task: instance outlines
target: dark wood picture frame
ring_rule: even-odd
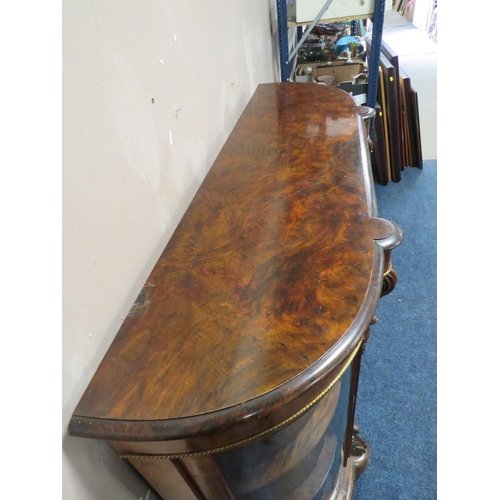
[[[380,53],[380,60],[385,88],[386,105],[387,105],[386,113],[388,124],[388,131],[390,147],[391,161],[391,178],[393,182],[399,182],[401,179],[402,163],[401,132],[399,112],[398,92],[399,82],[396,77],[396,72],[395,68],[383,53]]]

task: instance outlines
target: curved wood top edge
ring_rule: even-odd
[[[359,115],[365,120],[366,120],[370,119],[374,117],[376,113],[375,109],[371,108],[367,106],[358,106],[357,110]]]
[[[380,246],[385,250],[391,250],[395,248],[401,244],[404,238],[404,232],[400,226],[392,222],[389,222],[393,229],[393,231],[389,234],[384,237],[380,238],[376,238],[376,243]]]
[[[314,387],[338,366],[347,360],[362,339],[375,313],[381,293],[384,258],[382,247],[374,240],[374,262],[370,289],[367,292],[363,305],[344,336],[328,351],[306,370],[275,389],[243,403],[212,412],[185,417],[150,421],[107,419],[73,415],[68,428],[70,435],[81,437],[130,442],[138,441],[147,442],[183,439],[211,433],[224,427],[231,427],[248,418],[257,418],[264,419],[274,406],[286,403]]]

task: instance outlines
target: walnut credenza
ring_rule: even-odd
[[[380,297],[392,290],[397,279],[390,262],[390,253],[402,240],[401,228],[378,217],[365,128],[372,110],[358,106],[350,95],[338,89],[303,82],[259,85],[158,261],[75,410],[68,431],[74,436],[106,440],[147,479],[164,500],[315,500],[352,498],[355,479],[367,465],[370,452],[355,423],[355,408],[361,357]]]

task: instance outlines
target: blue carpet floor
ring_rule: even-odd
[[[398,275],[398,283],[392,293],[382,298],[377,311],[378,323],[372,327],[371,334],[362,362],[356,414],[356,420],[371,449],[371,457],[367,470],[357,481],[354,500],[429,500],[437,498],[437,406],[436,401],[437,353],[436,330],[437,319],[436,276],[437,259],[436,242],[437,233],[436,212],[437,161],[425,161],[422,170],[408,168],[403,171],[401,181],[383,186],[376,184],[379,217],[395,222],[405,231],[404,241],[392,254],[393,267]]]

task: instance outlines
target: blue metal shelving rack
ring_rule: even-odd
[[[293,62],[300,47],[304,42],[311,31],[334,0],[327,0],[323,7],[304,33],[302,26],[297,27],[297,39],[298,41],[294,48],[289,52],[289,47],[287,13],[288,7],[292,0],[276,0],[277,6],[279,45],[281,77],[281,82],[290,81],[290,71],[293,66]],[[368,64],[369,68],[368,79],[367,106],[373,108],[376,106],[380,59],[385,8],[385,0],[375,0],[374,10],[372,20],[373,25],[370,58]],[[373,133],[373,120],[371,120],[370,131],[371,136]],[[351,25],[356,27],[356,22],[352,20]]]

